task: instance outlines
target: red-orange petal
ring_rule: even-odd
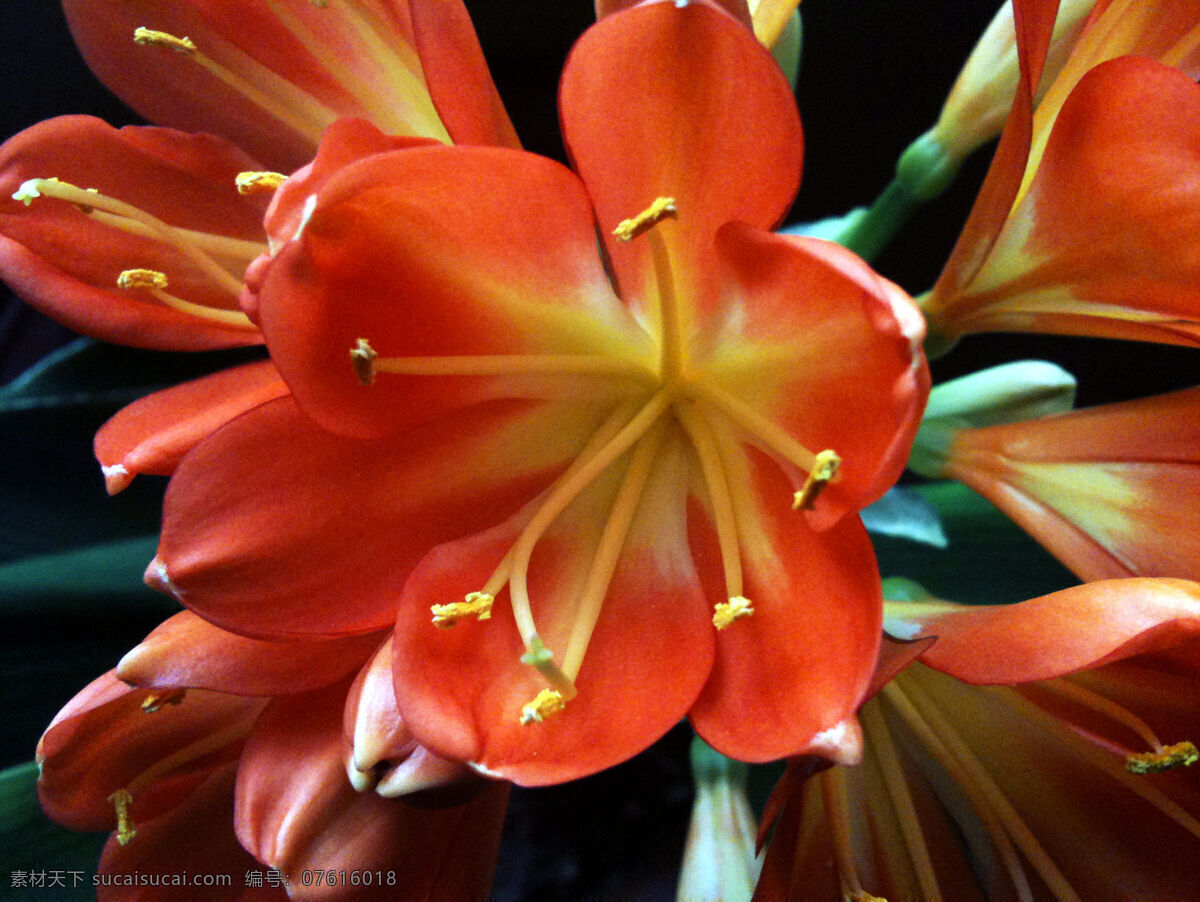
[[[920,656],[923,663],[970,683],[1022,683],[1052,678],[1129,657],[1177,645],[1186,638],[1200,636],[1200,584],[1182,580],[1144,578],[1096,581],[1014,605],[939,607],[923,611],[918,604],[903,619],[919,630],[919,636],[937,636],[937,642]],[[898,612],[907,606],[896,604]]]
[[[457,127],[470,138],[508,137],[498,116],[493,92],[465,11],[455,1],[434,28],[428,21],[433,12],[421,8],[414,17],[406,0],[374,0],[364,3],[320,5],[304,2],[250,5],[188,0],[165,6],[152,0],[68,0],[63,4],[76,41],[91,69],[125,101],[153,122],[194,131],[214,132],[243,146],[273,169],[289,172],[311,159],[323,129],[338,117],[366,117],[390,133],[450,140],[427,84],[422,55],[434,40],[449,44],[432,50],[440,103],[448,106]],[[132,37],[139,26],[191,39],[200,53],[240,81],[239,85],[219,76],[191,55],[156,46],[136,46]],[[456,75],[468,76],[473,90],[449,102],[442,86]]]
[[[98,902],[176,902],[184,893],[189,900],[220,902],[287,902],[287,890],[264,879],[261,886],[248,886],[247,874],[252,871],[263,872],[262,866],[240,846],[233,829],[233,807],[236,765],[231,763],[216,771],[175,806],[151,820],[137,823],[135,840],[123,846],[113,834],[105,846],[97,869],[103,883],[97,887]],[[174,879],[190,879],[195,880],[228,880],[227,885],[175,884]],[[156,884],[138,885],[141,879],[150,875],[162,877]]]
[[[151,269],[168,275],[170,292],[189,301],[224,310],[236,310],[237,293],[215,282],[172,244],[106,225],[67,202],[47,197],[35,198],[28,207],[10,197],[25,180],[55,178],[129,204],[175,227],[204,233],[216,240],[230,238],[252,243],[264,241],[261,222],[266,203],[261,197],[240,197],[233,182],[239,172],[261,168],[254,160],[218,138],[143,127],[116,129],[92,117],[68,116],[45,121],[13,137],[0,148],[0,274],[22,298],[72,328],[103,340],[141,347],[186,350],[253,344],[261,340],[256,330],[226,325],[171,309],[139,290],[121,291],[116,282],[122,271],[133,268]],[[231,259],[225,267],[237,282],[249,258]]]
[[[264,712],[244,750],[238,774],[235,825],[240,842],[259,860],[291,876],[291,898],[307,900],[398,900],[455,899],[484,902],[490,885],[508,793],[506,784],[491,784],[468,803],[442,808],[418,808],[398,799],[385,799],[371,792],[357,793],[349,784],[343,764],[341,718],[346,685],[275,700]],[[360,873],[382,871],[383,883],[369,886],[305,886],[301,878],[306,868]]]
[[[186,610],[168,619],[123,657],[116,672],[121,681],[147,689],[201,688],[247,696],[272,696],[312,690],[339,680],[363,666],[382,640],[378,633],[324,640],[267,641],[251,639],[223,631]]]
[[[430,547],[500,521],[535,493],[580,449],[600,414],[580,405],[487,404],[426,426],[403,437],[371,441],[348,439],[321,430],[304,417],[290,398],[281,398],[249,411],[199,444],[180,464],[167,492],[159,554],[146,576],[212,623],[230,631],[262,638],[316,637],[375,631],[392,625],[397,597],[410,570]]]
[[[236,367],[145,396],[122,409],[96,433],[95,452],[104,474],[109,494],[123,490],[138,474],[171,475],[186,453],[204,438],[235,417],[266,402],[287,394],[287,389],[272,363],[262,362]]]
[[[823,240],[775,235],[741,224],[730,224],[717,232],[716,249],[724,268],[724,301],[695,342],[694,368],[743,401],[813,453],[832,448],[842,459],[839,476],[818,498],[811,516],[819,529],[879,498],[895,482],[903,468],[929,392],[929,377],[923,353],[924,320],[907,294],[877,275],[854,254]]]
[[[523,710],[548,684],[537,671],[519,661],[525,650],[513,617],[508,589],[497,595],[490,621],[466,620],[446,630],[432,624],[429,606],[461,600],[464,594],[480,589],[518,536],[533,507],[496,529],[434,549],[409,578],[398,612],[393,666],[397,699],[406,723],[420,740],[441,755],[468,760],[487,771],[523,785],[545,785],[584,776],[624,761],[656,740],[683,717],[701,689],[711,666],[713,645],[712,611],[701,594],[684,533],[683,462],[679,447],[663,454],[651,475],[575,682],[579,693],[541,722],[521,723]],[[615,477],[609,475],[572,505],[536,546],[529,569],[529,594],[537,630],[560,665],[564,662],[578,598],[615,490]]]
[[[745,582],[744,592],[755,612],[721,630],[717,637],[717,655],[712,675],[689,716],[698,733],[718,751],[740,760],[765,761],[796,754],[817,754],[842,763],[856,763],[861,751],[861,735],[854,715],[870,683],[880,642],[882,610],[880,583],[870,540],[857,517],[848,517],[824,532],[814,532],[791,507],[791,489],[781,470],[763,454],[750,448],[735,454],[730,448],[723,457],[737,515]],[[720,560],[707,518],[698,508],[693,512],[692,543],[696,559],[713,562]],[[707,595],[723,600],[724,584],[710,566],[706,583]]]
[[[1131,576],[1200,577],[1200,537],[1194,527],[1200,501],[1200,388],[999,426],[960,431],[951,447],[946,474],[959,479],[996,504],[1076,573],[1086,580]]]
[[[302,233],[284,246],[266,271],[258,304],[259,318],[276,363],[304,410],[328,428],[353,435],[374,436],[402,431],[413,424],[490,397],[599,396],[617,379],[574,375],[560,381],[554,374],[478,376],[379,375],[372,386],[361,385],[349,357],[359,338],[368,340],[380,357],[534,354],[589,354],[633,362],[653,357],[649,340],[614,297],[597,253],[590,205],[579,181],[563,166],[532,154],[497,148],[416,148],[370,157],[342,170],[320,190]]]
[[[1090,335],[1200,345],[1200,254],[1193,239],[1200,226],[1200,89],[1182,72],[1149,60],[1128,56],[1099,65],[1081,80],[1059,113],[1035,175],[973,283],[945,312],[955,332],[1012,330]]]
[[[596,206],[598,224],[623,298],[636,307],[652,306],[651,264],[647,239],[619,242],[610,232],[622,221],[643,212],[658,196],[675,198],[678,217],[658,227],[668,246],[685,324],[718,301],[711,242],[716,229],[732,219],[769,229],[784,216],[799,186],[803,141],[792,91],[777,64],[749,31],[724,12],[705,4],[660,2],[643,5],[604,18],[580,38],[567,61],[560,90],[560,110],[565,144]]]
[[[135,793],[131,810],[134,820],[153,818],[174,805],[214,768],[236,756],[240,742],[263,707],[264,701],[197,690],[187,694],[179,704],[164,704],[152,712],[141,707],[152,692],[128,687],[110,671],[83,690],[56,718],[39,741],[38,754],[41,770],[38,786],[39,799],[49,818],[79,830],[110,830],[116,827],[115,809],[108,796],[130,786],[141,774],[180,750],[226,732],[229,736],[177,776],[168,774]]]

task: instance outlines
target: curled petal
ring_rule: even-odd
[[[379,636],[370,634],[329,640],[261,641],[225,632],[185,610],[166,621],[123,657],[116,670],[118,677],[129,684],[152,689],[187,688],[211,689],[246,696],[280,695],[311,690],[339,680],[362,665],[379,643]]]
[[[799,185],[803,140],[791,89],[777,65],[743,25],[709,4],[650,3],[604,18],[578,41],[568,60],[560,88],[560,112],[565,143],[594,203],[605,246],[613,262],[620,293],[636,309],[653,309],[653,266],[646,240],[620,241],[609,233],[621,222],[640,213],[659,197],[674,198],[678,216],[659,225],[675,271],[684,334],[718,299],[710,255],[713,235],[722,224],[735,219],[766,229],[777,223],[788,209]]]
[[[168,489],[158,556],[146,575],[209,621],[233,632],[264,638],[298,638],[369,632],[392,625],[396,599],[410,570],[431,546],[488,526],[504,518],[534,494],[578,451],[598,415],[588,409],[505,404],[479,407],[394,440],[350,440],[323,431],[306,419],[288,397],[256,407],[200,443],[181,463]]]
[[[258,316],[277,365],[304,410],[328,428],[353,435],[370,436],[400,431],[418,422],[490,397],[596,396],[617,380],[585,372],[523,371],[504,355],[575,355],[597,357],[638,374],[641,359],[652,354],[649,341],[613,295],[597,252],[589,202],[579,181],[563,166],[530,154],[496,148],[415,148],[367,158],[340,171],[318,194],[303,230],[280,250],[263,277]],[[350,357],[362,338],[381,359],[373,385],[363,385]],[[455,356],[486,357],[499,368],[479,376],[456,368]],[[387,372],[387,358],[425,360],[406,371]]]
[[[255,329],[223,323],[164,306],[142,289],[119,290],[117,277],[133,267],[165,273],[171,294],[215,311],[234,312],[242,270],[261,249],[264,200],[237,194],[234,181],[239,172],[261,168],[250,157],[215,137],[140,126],[115,129],[92,117],[70,116],[47,120],[17,135],[0,147],[0,274],[25,300],[76,330],[109,341],[141,347],[186,350],[252,344],[261,340]],[[55,179],[128,205],[166,225],[167,233],[157,232],[129,216],[107,213],[100,203],[86,211],[78,205],[52,196],[36,197],[26,206],[11,197],[29,179]],[[198,262],[197,255],[208,258],[207,269]]]
[[[416,808],[399,799],[385,799],[373,793],[357,793],[350,785],[343,767],[341,717],[347,687],[343,685],[277,700],[265,710],[246,746],[238,772],[235,826],[240,841],[257,859],[291,876],[292,898],[349,900],[370,899],[392,900],[459,899],[476,902],[487,899],[509,788],[503,784],[486,784],[472,801],[443,808]],[[301,871],[315,868],[364,872],[377,870],[395,873],[395,883],[369,886],[303,886]]]
[[[524,710],[548,685],[538,671],[520,661],[525,649],[513,615],[508,589],[498,595],[489,621],[466,620],[447,630],[431,624],[430,605],[456,601],[484,585],[532,515],[529,510],[493,530],[434,549],[408,579],[398,610],[394,667],[396,695],[403,717],[420,740],[440,754],[470,761],[488,772],[524,785],[545,785],[587,775],[626,760],[663,735],[686,714],[712,665],[712,611],[701,594],[683,530],[683,460],[677,447],[660,458],[647,483],[575,679],[578,694],[539,722],[522,722]],[[570,657],[572,628],[582,614],[576,609],[616,487],[610,474],[574,502],[535,547],[528,573],[532,614],[539,634],[561,666]]]
[[[745,577],[745,593],[755,612],[721,630],[717,637],[717,657],[710,679],[689,716],[698,733],[719,752],[741,760],[763,761],[806,752],[853,764],[861,753],[861,737],[854,713],[870,683],[880,639],[882,606],[878,573],[869,539],[857,517],[848,517],[824,532],[814,532],[790,506],[791,489],[778,467],[758,451],[726,449],[724,458],[734,499]],[[690,531],[697,561],[719,561],[707,515],[694,506]],[[725,588],[714,580],[710,569],[706,586],[709,597],[723,598]]]
[[[1018,604],[993,606],[963,606],[944,603],[894,603],[899,617],[920,636],[937,636],[937,641],[920,656],[923,663],[969,683],[1022,683],[1047,679],[1180,644],[1187,637],[1200,636],[1200,585],[1182,580],[1135,578],[1092,582]]]
[[[1189,389],[1161,396],[1087,409],[1035,420],[957,432],[951,445],[945,473],[964,482],[1005,511],[1082,578],[1090,580],[1126,576],[1200,577],[1200,540],[1194,528],[1200,494],[1200,389]]]
[[[264,362],[237,367],[151,394],[123,408],[98,431],[95,440],[95,452],[104,474],[109,494],[122,491],[139,474],[171,475],[186,453],[200,441],[236,416],[287,393],[287,389],[272,363]]]

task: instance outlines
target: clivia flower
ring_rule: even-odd
[[[1170,576],[1200,579],[1200,534],[1195,527],[1200,510],[1200,389],[1193,388],[1159,396],[1071,411],[1045,411],[1051,415],[992,424],[953,422],[954,416],[927,416],[916,441],[911,466],[924,475],[957,479],[993,502],[1085,581],[1126,576]],[[939,394],[964,391],[953,382],[934,388],[928,413],[937,413]],[[989,371],[968,378],[977,384]]]
[[[851,254],[823,241],[770,235],[798,187],[802,133],[788,86],[773,60],[736,21],[710,5],[656,2],[608,16],[583,36],[568,61],[560,92],[564,134],[578,172],[513,149],[427,146],[371,155],[336,171],[310,194],[282,193],[271,221],[273,252],[252,266],[245,303],[293,395],[255,407],[198,444],[178,466],[167,494],[159,553],[147,576],[218,627],[266,639],[343,636],[394,627],[393,675],[400,714],[417,739],[436,753],[523,784],[547,784],[594,772],[638,753],[685,715],[713,747],[757,762],[804,751],[851,762],[860,748],[853,714],[869,681],[879,640],[880,588],[870,543],[854,512],[887,490],[902,467],[927,389],[921,322],[908,298]],[[341,154],[336,132],[321,153]]]
[[[378,634],[326,641],[269,643],[224,633],[185,611],[164,623],[113,670],[84,689],[54,719],[39,744],[39,797],[49,817],[78,830],[113,830],[99,864],[99,898],[126,899],[128,874],[161,875],[162,882],[138,898],[172,899],[182,891],[168,879],[181,874],[230,874],[243,887],[242,876],[269,866],[278,872],[273,896],[270,882],[260,883],[268,897],[307,899],[486,899],[509,786],[481,780],[459,764],[438,760],[412,741],[382,695],[391,693],[387,667],[379,680]],[[313,883],[316,871],[354,873],[355,882]]]
[[[1125,1],[1097,4],[1065,64],[1034,112],[1033,97],[1051,35],[1057,3],[1052,0],[1016,0],[1015,13],[1022,78],[1005,131],[972,214],[936,286],[920,301],[938,350],[965,334],[987,331],[1044,332],[1195,344],[1200,330],[1200,260],[1193,237],[1200,226],[1196,137],[1200,132],[1200,89],[1193,80],[1200,71],[1200,19],[1191,3],[1143,4]]]
[[[324,129],[346,117],[367,117],[383,132],[372,139],[380,149],[432,141],[518,145],[498,98],[465,10],[457,0],[436,3],[393,0],[242,2],[67,2],[63,3],[74,35],[91,68],[123,99],[148,118],[173,128],[133,127],[115,129],[92,117],[66,116],[42,122],[4,143],[0,157],[0,275],[25,300],[77,331],[115,343],[168,350],[191,350],[259,344],[262,335],[238,308],[244,270],[267,247],[262,223],[271,192],[289,174],[311,163]],[[244,365],[141,400],[100,434],[97,450],[111,491],[120,491],[138,472],[168,474],[192,443],[238,413],[288,391],[269,362]]]
[[[888,632],[917,641],[888,644],[877,680],[882,689],[861,711],[866,750],[862,767],[821,769],[822,762],[797,758],[776,789],[765,826],[775,823],[755,900],[921,900],[1009,899],[1104,902],[1192,898],[1200,839],[1200,771],[1195,741],[1200,724],[1195,702],[1200,684],[1200,585],[1179,580],[1127,579],[1091,583],[1016,605],[968,607],[932,599],[885,603]]]

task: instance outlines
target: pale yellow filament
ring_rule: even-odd
[[[928,698],[915,679],[910,681],[906,692],[922,712],[930,726],[937,734],[975,782],[1002,820],[1007,831],[1051,892],[1061,902],[1081,902],[1080,898],[985,768],[934,702]]]
[[[743,595],[743,577],[739,535],[734,508],[724,468],[714,439],[707,423],[688,402],[678,402],[674,407],[675,415],[689,436],[700,463],[710,500],[724,571],[727,599]]]
[[[627,536],[637,510],[640,499],[665,433],[661,423],[650,429],[637,443],[598,544],[579,601],[563,661],[563,671],[573,680],[577,677]]]
[[[861,900],[868,897],[863,888],[854,859],[852,831],[852,821],[843,768],[835,766],[820,773],[817,778],[820,788],[836,866],[844,895],[851,899]]]
[[[1124,707],[1086,688],[1066,679],[1056,679],[1039,682],[1039,686],[1059,695],[1107,716],[1126,727],[1141,738],[1156,752],[1163,751],[1163,744],[1151,728],[1146,723]]]
[[[916,875],[925,902],[943,902],[928,846],[925,841],[919,818],[904,774],[899,762],[899,752],[877,703],[869,703],[862,708],[859,716],[869,737],[875,760],[882,775],[884,784],[901,829],[902,836]]]
[[[134,42],[167,47],[183,51],[188,58],[270,115],[316,143],[325,127],[337,118],[335,113],[295,86],[230,45],[227,50],[240,58],[241,66],[253,73],[255,81],[250,81],[200,51],[193,42],[180,39],[166,33],[140,28],[135,31]],[[287,97],[286,101],[261,89],[258,85],[269,85],[278,93]]]
[[[776,424],[724,389],[706,381],[686,382],[685,392],[689,395],[704,400],[719,410],[748,432],[758,437],[777,453],[804,471],[811,472],[816,464],[816,455],[798,442]]]
[[[900,715],[905,722],[966,795],[992,841],[1013,884],[1015,892],[1020,902],[1034,902],[1027,876],[1005,827],[1005,821],[975,779],[942,741],[939,735],[917,709],[896,680],[883,687],[880,694]]]

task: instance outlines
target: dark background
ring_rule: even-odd
[[[807,137],[804,185],[790,220],[807,222],[868,203],[888,181],[898,153],[933,122],[946,91],[994,7],[984,0],[851,0],[806,0],[804,56],[797,94]],[[515,792],[496,887],[497,900],[672,899],[691,793],[686,757],[688,733],[681,728],[653,749],[624,766],[564,788]],[[591,4],[582,0],[467,0],[501,93],[528,149],[562,159],[555,110],[556,79],[572,41],[592,20]],[[139,121],[94,80],[75,53],[57,4],[49,0],[5,0],[0,32],[0,135],[9,135],[41,119],[65,113],[91,113],[118,125]],[[1027,336],[969,337],[934,369],[940,378],[1019,358],[1051,358],[1079,376],[1081,405],[1138,396],[1197,382],[1194,351],[1093,340]],[[990,152],[988,148],[969,164],[949,195],[920,212],[876,263],[879,270],[915,294],[931,286],[966,215]],[[158,621],[159,612],[126,613],[80,627],[51,617],[4,619],[4,633],[11,644],[37,644],[43,668],[53,672],[55,660],[70,661],[73,675],[83,661],[99,675]],[[68,332],[5,295],[0,310],[0,382],[6,382],[51,349],[71,338]],[[24,706],[34,705],[32,723],[45,723],[78,687],[78,679],[29,678],[8,668],[9,692],[20,686]],[[3,765],[29,760],[40,726],[5,731]],[[104,493],[99,474],[63,474],[63,478],[93,478],[95,493]]]

